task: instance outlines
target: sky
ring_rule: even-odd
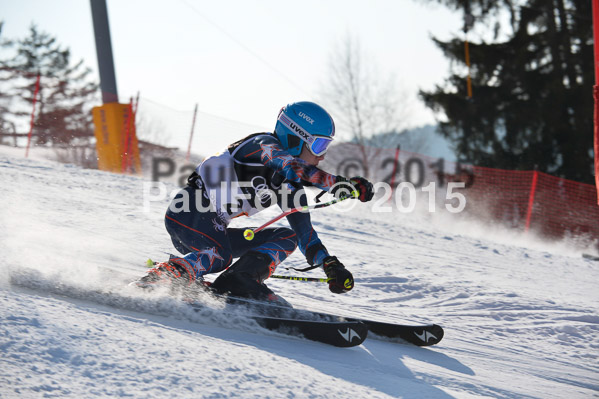
[[[306,100],[319,101],[328,80],[331,55],[340,42],[349,35],[358,40],[368,61],[384,76],[394,76],[402,95],[411,99],[408,125],[415,126],[435,122],[434,115],[415,97],[418,89],[430,89],[443,82],[449,71],[449,63],[431,41],[431,35],[444,39],[461,34],[462,16],[435,3],[422,0],[378,0],[367,2],[356,0],[259,1],[137,0],[107,1],[120,103],[139,93],[141,98],[154,105],[153,112],[171,111],[183,126],[191,126],[191,113],[197,103],[200,115],[239,123],[239,131],[244,125],[272,130],[279,109],[290,102]],[[0,20],[4,21],[3,38],[25,37],[32,22],[40,29],[55,36],[60,44],[70,49],[75,60],[82,59],[97,77],[97,62],[89,0],[0,0]],[[235,132],[236,137],[215,137],[209,144],[225,146],[241,133]],[[190,131],[186,127],[184,133],[171,139],[182,147]],[[210,133],[199,129],[198,135]]]

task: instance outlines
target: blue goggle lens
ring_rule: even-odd
[[[312,153],[317,156],[323,155],[327,151],[328,147],[332,141],[330,138],[322,138],[316,137],[310,147]]]

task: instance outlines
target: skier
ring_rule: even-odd
[[[338,198],[355,191],[359,200],[365,202],[373,198],[373,184],[361,177],[347,178],[330,174],[316,167],[323,160],[335,133],[334,123],[330,115],[320,106],[311,102],[296,102],[283,107],[279,113],[274,132],[252,134],[230,145],[228,149],[203,161],[188,179],[188,185],[179,192],[170,204],[165,216],[165,225],[175,247],[184,257],[172,257],[166,262],[159,263],[144,276],[133,284],[143,288],[175,283],[188,287],[202,281],[205,274],[222,272],[210,286],[218,292],[229,292],[233,295],[268,300],[279,299],[263,282],[274,273],[274,269],[299,246],[311,266],[322,267],[327,277],[330,291],[337,294],[349,291],[354,287],[353,276],[335,256],[331,256],[313,229],[309,212],[298,212],[286,216],[291,228],[281,227],[266,228],[256,233],[250,242],[243,237],[244,229],[228,227],[232,219],[242,215],[249,216],[276,203],[284,210],[308,204],[303,186],[313,186],[331,193]]]

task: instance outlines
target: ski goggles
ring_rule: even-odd
[[[330,144],[331,144],[332,140],[331,138],[319,137],[314,137],[313,143],[309,144],[308,148],[313,155],[318,156],[324,155],[327,151]]]
[[[325,154],[333,139],[329,137],[317,136],[312,135],[304,130],[301,126],[294,121],[281,110],[278,119],[280,122],[306,143],[309,150],[314,156],[321,156]]]

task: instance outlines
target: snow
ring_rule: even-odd
[[[354,209],[341,212],[333,207],[312,212],[314,225],[330,252],[338,256],[355,275],[356,289],[345,295],[332,295],[324,284],[271,280],[268,286],[298,307],[390,321],[440,323],[445,329],[445,339],[435,347],[423,348],[368,338],[363,345],[347,350],[263,330],[240,313],[225,313],[220,303],[208,301],[205,312],[191,312],[182,302],[163,293],[140,293],[122,283],[144,274],[146,258],[163,260],[172,249],[162,221],[168,198],[154,202],[144,211],[143,180],[36,159],[27,159],[0,146],[0,224],[0,251],[3,255],[0,276],[0,398],[56,397],[61,398],[129,397],[140,398],[230,398],[344,398],[580,398],[599,397],[599,294],[595,284],[599,279],[599,262],[581,258],[581,249],[568,242],[546,243],[532,236],[498,230],[448,215],[376,213],[369,204],[356,204]],[[303,256],[297,253],[281,266],[304,266]],[[278,213],[274,208],[257,215],[255,225]],[[321,277],[322,271],[312,271],[307,275]],[[291,273],[280,266],[277,274]]]

